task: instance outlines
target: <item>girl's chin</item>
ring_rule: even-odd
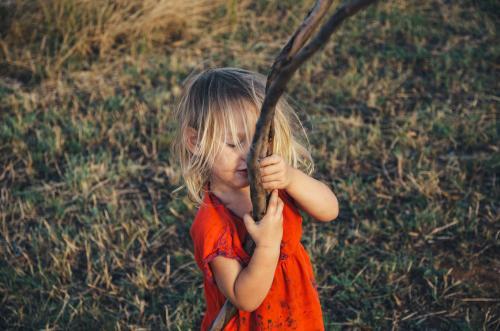
[[[237,176],[247,181],[248,181],[248,173],[245,169],[244,171],[236,171]]]

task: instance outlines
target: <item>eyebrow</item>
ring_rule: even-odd
[[[241,132],[237,134],[237,137],[240,141],[246,139],[246,133],[241,133]],[[229,136],[228,138],[230,138]],[[230,140],[232,140],[231,138]]]
[[[246,138],[246,133],[244,132],[240,132],[236,134],[237,137],[241,139],[242,138]]]

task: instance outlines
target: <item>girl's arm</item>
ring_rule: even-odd
[[[279,244],[275,249],[269,248],[256,247],[249,263],[244,269],[237,260],[220,256],[216,257],[210,264],[218,287],[225,297],[230,300],[237,309],[250,312],[254,311],[259,307],[266,296],[272,284],[276,267],[279,259],[280,250]]]
[[[244,269],[236,260],[220,256],[215,257],[210,263],[218,288],[238,309],[246,311],[254,311],[259,307],[266,296],[271,286],[278,261],[280,252],[280,246],[283,233],[283,219],[282,215],[284,204],[278,196],[277,190],[274,190],[271,196],[266,213],[260,222],[255,223],[249,214],[244,215],[244,224],[249,234],[255,242],[256,247],[248,265]]]
[[[303,210],[316,219],[320,221],[327,222],[331,221],[337,218],[339,211],[338,201],[335,195],[327,185],[307,175],[301,171],[290,166],[291,179],[290,184],[285,188],[287,192],[297,203]]]

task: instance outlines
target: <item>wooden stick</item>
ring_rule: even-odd
[[[312,40],[305,47],[304,45],[310,37],[332,4],[333,0],[317,0],[300,26],[280,52],[272,66],[266,82],[266,93],[256,127],[247,161],[247,166],[250,185],[254,220],[260,220],[265,215],[268,196],[260,180],[259,171],[259,158],[273,154],[272,150],[274,135],[273,121],[275,112],[275,106],[284,92],[287,84],[297,69],[327,42],[332,33],[341,25],[344,20],[376,1],[377,0],[355,0],[339,7],[323,26]],[[238,310],[227,299],[211,326],[210,331],[221,331]],[[253,240],[248,235],[243,247],[251,256],[255,246]]]

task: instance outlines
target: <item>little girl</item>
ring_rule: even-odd
[[[188,79],[176,111],[176,118],[180,123],[174,146],[189,194],[200,206],[190,231],[193,242],[195,259],[204,276],[204,290],[207,307],[201,326],[202,331],[208,329],[226,300],[230,300],[238,310],[224,330],[324,330],[320,301],[309,256],[301,243],[302,221],[299,208],[321,222],[329,222],[338,216],[338,199],[327,186],[309,176],[313,165],[310,154],[301,142],[304,130],[292,108],[282,99],[277,106],[274,121],[275,133],[273,150],[275,154],[260,160],[260,176],[265,189],[272,191],[266,215],[257,224],[250,215],[252,209],[246,165],[246,159],[265,92],[265,76],[232,67],[206,70]],[[248,234],[257,246],[250,257],[242,247]]]

